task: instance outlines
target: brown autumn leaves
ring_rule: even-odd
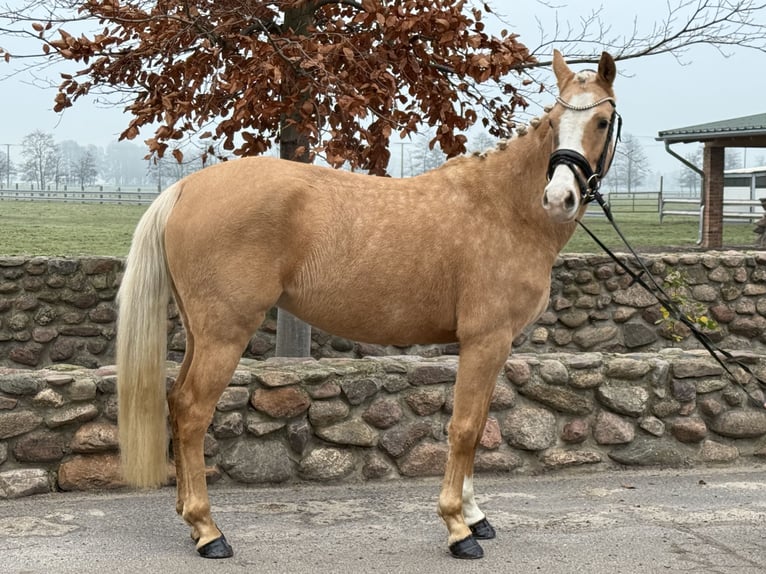
[[[321,153],[333,165],[349,164],[382,175],[389,161],[389,139],[394,133],[404,137],[427,125],[435,129],[435,140],[449,157],[465,151],[466,137],[461,133],[481,118],[495,136],[506,136],[513,111],[527,102],[506,78],[509,73],[535,61],[513,34],[490,35],[481,19],[490,8],[472,8],[463,0],[296,0],[274,1],[234,0],[170,0],[128,3],[116,0],[83,0],[79,5],[79,15],[104,27],[98,34],[74,36],[45,22],[34,25],[50,57],[82,62],[86,66],[75,75],[63,75],[54,107],[59,112],[93,90],[108,91],[121,97],[132,117],[121,136],[132,140],[143,126],[155,126],[154,134],[147,142],[150,152],[161,157],[168,149],[181,162],[180,141],[193,133],[208,146],[206,153],[215,153],[217,145],[239,157],[264,153],[290,125],[304,143],[295,152]],[[485,82],[500,88],[488,93]]]

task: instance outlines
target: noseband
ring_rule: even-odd
[[[561,98],[557,96],[557,102],[567,109],[577,111],[583,111],[594,108],[607,102],[613,106],[613,110],[609,125],[606,141],[597,163],[595,172],[591,167],[590,163],[580,152],[570,149],[557,149],[550,156],[547,176],[550,181],[557,166],[565,165],[572,171],[578,184],[582,200],[587,203],[594,199],[601,185],[601,181],[610,167],[611,161],[607,162],[610,144],[614,141],[614,148],[620,139],[622,120],[621,116],[616,112],[616,104],[613,98],[607,97],[585,106],[572,105]]]

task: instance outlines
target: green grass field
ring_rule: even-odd
[[[0,201],[0,255],[55,256],[97,255],[102,256],[123,256],[127,254],[134,227],[147,206],[15,201]],[[618,213],[614,215],[623,232],[638,251],[660,251],[664,249],[694,248],[698,232],[698,224],[696,218],[667,217],[661,226],[656,213]],[[754,245],[753,225],[749,223],[727,223],[724,228],[724,242],[726,247],[747,248]],[[609,247],[621,250],[621,242],[604,218],[588,217],[585,222]],[[565,250],[571,253],[582,252],[597,253],[600,248],[579,228]]]

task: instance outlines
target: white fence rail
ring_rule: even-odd
[[[0,201],[45,201],[79,203],[124,204],[144,205],[151,203],[158,194],[156,190],[144,189],[111,189],[100,188],[96,189],[35,190],[26,189],[0,189]]]
[[[659,217],[661,224],[665,216],[684,216],[699,217],[701,222],[704,212],[704,206],[699,198],[694,199],[678,198],[661,196]],[[733,220],[742,219],[751,221],[760,219],[764,216],[763,203],[759,200],[738,200],[732,199],[723,201],[723,216],[724,220]],[[691,206],[686,209],[685,206]]]

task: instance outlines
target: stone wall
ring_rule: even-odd
[[[112,258],[88,258],[79,259],[0,257],[0,365],[38,367],[65,362],[93,368],[114,363],[115,309],[114,299],[122,272],[123,260]],[[616,352],[657,351],[668,346],[690,349],[699,348],[696,342],[682,326],[672,329],[666,324],[656,324],[661,318],[659,305],[638,285],[630,285],[630,279],[605,256],[585,255],[562,255],[553,270],[551,300],[548,310],[514,342],[516,352],[599,351]],[[719,323],[711,334],[724,348],[766,350],[766,252],[708,252],[704,253],[649,255],[644,259],[659,279],[680,270],[687,284],[685,298]],[[314,330],[312,354],[316,357],[356,357],[391,354],[436,355],[457,353],[457,345],[406,348],[382,347],[350,341]],[[273,356],[275,323],[273,312],[249,345],[244,357],[261,359]],[[169,347],[172,360],[182,359],[186,339],[176,310],[169,306]]]
[[[750,401],[748,392],[762,402],[762,392],[730,381],[706,354],[674,350],[658,353],[619,355],[598,353],[517,355],[507,361],[499,376],[476,460],[476,472],[535,472],[579,466],[606,469],[629,465],[685,466],[743,461],[766,454],[766,410]],[[447,427],[453,407],[453,385],[458,361],[453,357],[426,358],[402,356],[360,359],[297,359],[243,360],[221,398],[204,442],[209,477],[248,483],[384,479],[442,474],[447,454]],[[82,490],[121,486],[117,448],[115,373],[111,366],[94,369],[60,365],[39,371],[0,368],[0,499],[56,490]],[[738,353],[761,376],[766,375],[766,361],[755,354]],[[170,368],[169,383],[178,369]]]

